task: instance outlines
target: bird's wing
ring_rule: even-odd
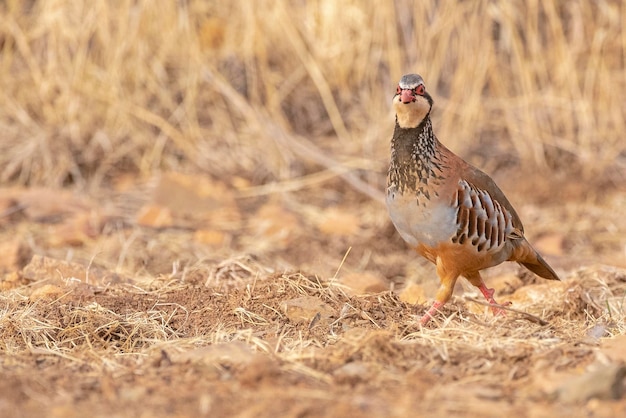
[[[483,190],[489,194],[493,200],[497,201],[504,209],[510,213],[512,226],[516,230],[523,236],[524,230],[523,225],[517,213],[509,201],[501,190],[497,185],[486,173],[466,162],[446,147],[439,141],[438,146],[448,163],[453,165],[452,169],[459,174],[461,179],[469,183],[475,188]]]
[[[512,226],[523,234],[524,230],[523,225],[517,213],[509,201],[501,190],[493,180],[486,174],[477,168],[472,166],[469,164],[464,162],[461,168],[461,178],[477,188],[485,191],[504,208],[510,213],[511,217]]]

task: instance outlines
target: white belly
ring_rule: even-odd
[[[456,220],[456,208],[437,202],[426,201],[426,206],[418,205],[416,197],[409,197],[400,195],[392,192],[387,194],[386,202],[392,222],[404,240],[412,246],[416,246],[422,244],[431,247],[435,246],[439,243],[450,240],[455,234],[457,229]]]

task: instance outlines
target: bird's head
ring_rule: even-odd
[[[416,128],[429,115],[433,102],[432,98],[426,91],[425,85],[421,76],[416,74],[407,74],[402,77],[397,87],[396,93],[393,99],[393,107],[396,114],[397,122],[401,128]]]

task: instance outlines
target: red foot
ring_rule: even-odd
[[[496,306],[491,306],[490,308],[493,314],[496,315],[500,315],[505,316],[507,311]],[[501,305],[503,306],[507,306],[511,304],[511,302],[507,302],[503,304]]]
[[[427,312],[428,313],[424,314],[420,320],[420,323],[422,326],[427,324],[433,316],[444,304],[443,302],[435,301],[432,306]]]
[[[486,299],[491,305],[500,305],[494,300],[493,296],[495,292],[495,289],[491,289],[487,288],[483,282],[479,288],[479,289]],[[491,306],[490,309],[494,315],[506,315],[506,311],[496,306]],[[507,306],[511,304],[511,302],[506,302],[502,304],[499,304],[503,306]]]

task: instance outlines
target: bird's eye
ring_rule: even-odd
[[[398,86],[396,92],[396,94],[400,94],[401,93],[401,89],[400,86]]]
[[[423,84],[419,84],[415,89],[415,93],[419,95],[423,95],[425,93],[425,89]]]

